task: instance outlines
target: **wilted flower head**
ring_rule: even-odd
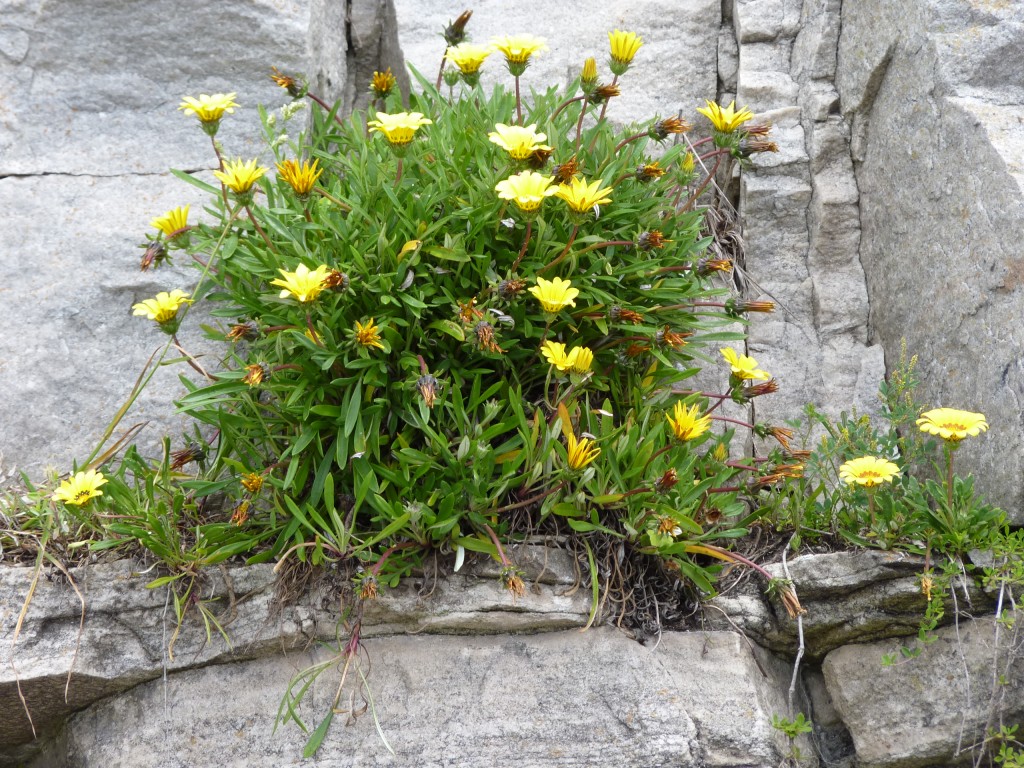
[[[171,457],[170,470],[175,472],[180,470],[188,463],[205,461],[207,455],[205,449],[200,444],[193,442],[187,442],[184,448],[171,453]]]
[[[446,42],[449,46],[457,45],[463,41],[465,37],[465,28],[472,15],[472,10],[466,10],[447,26],[443,34]]]
[[[923,413],[916,423],[923,432],[937,436],[953,444],[957,443],[968,436],[975,436],[989,428],[984,414],[948,408],[938,408]]]
[[[872,456],[865,456],[845,462],[839,468],[839,478],[850,485],[861,485],[870,488],[887,482],[889,483],[900,474],[900,468],[895,464],[885,459]]]
[[[692,335],[692,333],[680,333],[672,331],[669,325],[665,325],[664,328],[659,330],[656,334],[655,339],[657,343],[667,346],[673,349],[678,349],[686,344],[686,338]]]
[[[251,507],[251,501],[247,499],[243,499],[235,507],[232,514],[231,523],[237,526],[241,526],[248,520]]]
[[[709,277],[717,272],[728,272],[732,270],[732,263],[726,259],[721,259],[705,258],[698,261],[695,268],[696,273],[701,277]]]
[[[537,285],[528,290],[539,300],[543,311],[553,314],[557,313],[567,306],[575,306],[575,299],[579,294],[579,290],[571,286],[571,281],[556,277],[550,281],[537,276]]]
[[[273,285],[283,287],[278,297],[283,298],[293,297],[301,303],[309,302],[316,299],[326,286],[326,281],[331,269],[326,265],[320,265],[315,270],[311,270],[304,264],[299,264],[293,273],[284,269],[278,269],[282,276],[269,282]]]
[[[162,240],[153,240],[146,245],[144,253],[140,263],[140,271],[147,271],[151,266],[157,266],[167,257],[167,249]]]
[[[371,80],[370,89],[374,94],[376,98],[383,99],[387,97],[393,90],[397,84],[397,80],[390,67],[383,72],[374,71]]]
[[[741,157],[748,158],[753,154],[762,153],[777,153],[779,150],[777,143],[757,138],[745,137],[741,139],[737,148]]]
[[[740,398],[742,402],[748,402],[753,398],[777,392],[779,388],[777,380],[774,377],[756,384],[744,387],[740,393]]]
[[[389,114],[377,111],[375,120],[369,121],[367,125],[370,131],[381,133],[393,147],[403,147],[409,144],[413,139],[417,130],[422,126],[432,124],[432,120],[425,118],[423,114],[418,112],[404,112]]]
[[[553,153],[553,149],[545,146],[537,146],[530,154],[527,159],[527,163],[531,169],[538,170],[542,169],[547,163]]]
[[[668,117],[670,118],[660,119],[653,122],[648,132],[648,136],[653,139],[660,141],[664,140],[670,135],[683,133],[689,130],[691,126],[686,121],[679,117]]]
[[[643,315],[633,310],[623,308],[618,305],[612,305],[608,312],[609,319],[613,322],[617,322],[630,323],[634,325],[640,325],[643,321]]]
[[[596,87],[589,96],[590,102],[594,104],[601,104],[611,98],[620,96],[620,90],[618,86],[614,84],[603,84]]]
[[[427,374],[423,374],[417,380],[416,385],[425,403],[429,408],[433,408],[435,404],[439,389],[439,382],[433,375]]]
[[[270,77],[277,85],[285,89],[293,99],[298,99],[305,95],[306,91],[306,85],[300,82],[294,77],[280,72],[276,67],[272,67],[272,73]]]
[[[502,354],[504,352],[497,342],[493,325],[487,321],[481,320],[474,327],[474,334],[477,346],[480,350],[498,354]]]
[[[311,164],[308,160],[300,161],[293,159],[288,159],[277,164],[278,176],[287,183],[300,198],[308,196],[323,171],[318,166],[318,159],[314,159]]]
[[[525,585],[515,566],[508,565],[502,569],[499,577],[502,584],[512,595],[515,599],[521,597],[525,594]]]
[[[233,342],[237,342],[243,340],[250,341],[259,337],[260,333],[258,324],[254,321],[251,320],[233,325],[226,335],[226,339]]]
[[[551,151],[552,147],[545,144],[546,134],[537,132],[535,123],[527,126],[507,125],[499,123],[495,127],[495,131],[488,134],[489,140],[503,149],[515,160],[524,160],[528,158],[537,150]]]
[[[459,319],[463,324],[468,325],[483,317],[483,312],[476,307],[476,298],[475,296],[464,302],[458,302],[459,309],[457,314]]]
[[[246,375],[241,380],[252,388],[256,387],[269,378],[271,374],[270,368],[264,363],[256,363],[245,366]]]
[[[677,521],[673,518],[668,516],[662,516],[657,519],[657,524],[656,529],[659,534],[674,537],[680,536],[683,532]]]
[[[566,184],[570,182],[580,170],[578,162],[575,156],[574,156],[553,168],[553,175],[555,180],[560,184]]]
[[[727,134],[732,133],[744,123],[753,118],[753,113],[745,107],[738,111],[735,110],[735,101],[731,102],[726,108],[712,101],[706,100],[706,107],[697,109],[698,112],[706,116],[711,122],[716,131]]]
[[[642,231],[636,241],[636,247],[642,251],[648,252],[654,249],[659,249],[664,247],[666,243],[671,242],[665,239],[662,233],[658,230]]]
[[[775,303],[770,301],[750,301],[730,299],[725,302],[725,309],[729,314],[736,315],[754,312],[767,313],[771,313],[775,311]]]
[[[635,173],[635,179],[640,182],[645,183],[655,179],[659,178],[665,174],[665,170],[660,167],[659,163],[656,161],[652,163],[649,163],[638,166]]]
[[[173,239],[188,228],[188,224],[187,220],[190,208],[190,204],[183,207],[178,207],[151,221],[151,225],[158,230],[169,240]]]
[[[556,193],[558,189],[552,186],[553,178],[531,171],[523,171],[499,182],[495,188],[499,198],[513,201],[519,209],[525,213],[532,213],[538,211],[544,199]]]
[[[660,477],[654,482],[654,490],[659,493],[665,493],[678,483],[678,476],[677,472],[674,468],[670,468]]]
[[[101,472],[91,469],[83,472],[78,472],[68,479],[63,481],[59,487],[52,495],[52,499],[72,505],[79,506],[83,505],[93,498],[104,494],[99,488],[108,482]]]
[[[642,38],[635,33],[618,30],[609,32],[610,52],[610,67],[613,73],[620,76],[626,72],[643,42]]]
[[[253,472],[244,474],[241,479],[241,484],[245,490],[254,495],[259,494],[264,484],[264,476],[259,473]]]
[[[505,301],[510,301],[517,297],[523,290],[526,286],[526,281],[521,279],[507,279],[501,281],[497,287],[498,296]]]

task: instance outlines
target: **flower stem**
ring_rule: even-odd
[[[574,242],[578,232],[579,226],[574,224],[574,227],[566,245],[561,253],[552,261],[538,270],[537,273],[538,275],[557,265],[565,258]]]
[[[436,79],[435,88],[436,90],[440,91],[442,81],[446,63],[446,58],[442,56],[437,77]]]
[[[705,179],[697,189],[690,195],[682,206],[677,205],[682,193],[683,189],[681,186],[673,205],[677,210],[686,211],[690,210],[692,205],[704,191],[715,176],[720,166],[722,155],[717,155],[715,164]]]
[[[499,540],[492,528],[485,523],[484,527],[495,546],[499,555],[503,566],[507,566],[510,565]]]
[[[515,82],[516,107],[517,113],[517,124],[521,126],[523,121],[522,116],[520,90],[520,79],[519,75],[515,75]]]
[[[319,97],[312,93],[307,91],[307,97],[309,98],[330,114],[332,108]],[[336,121],[339,125],[344,126],[344,121],[336,111],[334,116]]]
[[[582,123],[588,107],[589,101],[587,96],[583,96],[581,109],[577,123],[576,131],[576,135],[574,143],[574,152],[579,150],[581,137]]]
[[[253,224],[256,230],[260,235],[268,247],[273,253],[277,254],[278,252],[276,248],[270,240],[261,226],[256,219],[249,206],[247,204],[244,208],[250,220]]]
[[[520,251],[516,259],[510,270],[514,273],[524,257],[532,235],[532,220],[527,221],[527,227],[523,243]]]
[[[946,473],[947,511],[951,524],[953,517],[953,449],[948,442],[944,446],[947,460]]]
[[[566,485],[566,481],[561,481],[556,485],[549,489],[531,497],[525,500],[491,510],[490,513],[495,514],[510,511],[528,506],[535,503],[560,490]]]
[[[393,186],[397,189],[401,180],[403,169],[403,158],[399,157],[397,160],[397,169],[395,181]]]
[[[612,154],[615,155],[626,145],[632,142],[648,135],[648,131],[643,131],[623,139],[615,148]]]
[[[607,108],[607,107],[611,97],[609,97],[604,99],[601,111],[597,121],[599,126],[604,120]],[[594,136],[588,148],[588,152],[593,152],[599,134],[595,131]],[[618,81],[618,75],[615,75],[611,83],[614,88]]]
[[[586,95],[581,95],[566,100],[560,105],[550,117],[549,119],[552,123],[558,115],[569,105],[577,101],[581,101],[587,99]]]

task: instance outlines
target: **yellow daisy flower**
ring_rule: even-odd
[[[235,107],[241,106],[234,101],[236,93],[206,95],[202,94],[197,98],[186,96],[177,109],[183,110],[186,115],[195,115],[204,124],[218,123],[225,113],[233,113]]]
[[[584,179],[574,178],[567,184],[560,184],[554,195],[564,200],[572,211],[578,214],[584,214],[592,210],[595,206],[611,202],[611,188],[601,188],[601,179],[589,183]]]
[[[235,194],[244,196],[250,192],[254,184],[267,172],[268,168],[261,166],[257,166],[257,159],[246,162],[239,158],[224,163],[224,171],[218,170],[213,171],[213,175],[218,179]]]
[[[183,207],[178,207],[151,221],[151,226],[162,232],[165,237],[172,239],[188,227],[187,219],[188,217],[190,206],[187,205]]]
[[[884,459],[870,456],[866,456],[847,461],[841,465],[839,471],[839,478],[850,485],[856,484],[868,487],[873,487],[885,482],[892,482],[893,478],[900,475],[900,468],[894,463]]]
[[[295,193],[300,197],[308,196],[316,182],[323,172],[318,166],[318,159],[314,159],[311,163],[307,161],[289,160],[285,160],[277,164],[278,176],[291,186]]]
[[[610,52],[611,61],[610,68],[614,74],[621,75],[625,73],[639,49],[643,44],[642,38],[635,33],[618,30],[609,32]]]
[[[104,494],[99,488],[108,481],[101,472],[93,470],[83,472],[78,472],[72,477],[63,481],[60,486],[52,495],[53,500],[62,501],[66,504],[81,506],[93,498]]]
[[[557,188],[552,186],[553,182],[552,178],[533,171],[524,171],[499,182],[495,188],[499,198],[514,201],[517,207],[525,213],[532,213],[538,211],[544,199],[557,193]]]
[[[601,454],[601,449],[592,443],[594,442],[588,438],[577,439],[573,433],[567,434],[567,462],[570,469],[577,471],[583,468],[595,460]]]
[[[171,292],[159,292],[155,297],[133,305],[133,316],[144,316],[160,324],[174,320],[181,305],[191,303],[191,300],[185,292],[179,289],[175,289]]]
[[[695,404],[689,407],[685,406],[680,402],[676,402],[672,415],[666,414],[666,418],[676,438],[683,442],[695,439],[709,430],[711,423],[710,416],[699,416],[700,409],[699,405]]]
[[[377,120],[368,121],[368,127],[372,131],[381,133],[392,146],[403,147],[409,144],[413,139],[417,130],[422,126],[432,124],[432,120],[425,118],[423,114],[418,112],[404,112],[392,114],[383,113],[378,111],[376,115]]]
[[[726,361],[730,364],[732,375],[742,380],[767,380],[771,378],[769,373],[763,370],[758,369],[756,359],[745,355],[739,355],[736,351],[731,348],[721,348],[720,352]]]
[[[754,117],[753,113],[745,107],[738,111],[735,110],[735,101],[731,102],[728,106],[723,108],[715,102],[706,99],[706,108],[697,108],[698,112],[706,116],[711,122],[715,130],[721,133],[732,133],[744,123],[750,120]]]
[[[569,371],[580,374],[590,372],[593,362],[593,351],[587,347],[575,347],[567,351],[564,344],[556,342],[547,341],[541,346],[541,351],[548,363],[562,372]]]
[[[527,34],[521,34],[494,38],[491,42],[491,47],[499,51],[505,56],[508,69],[513,76],[519,76],[524,72],[529,63],[530,57],[534,54],[547,49],[547,44],[543,39]]]
[[[465,42],[448,48],[444,57],[453,63],[463,75],[474,75],[478,73],[484,61],[493,51],[487,47]]]
[[[939,408],[925,412],[916,422],[922,431],[937,436],[952,443],[958,442],[969,436],[975,436],[989,428],[984,414],[948,408]]]
[[[379,327],[375,325],[375,320],[371,317],[367,323],[363,324],[357,321],[355,325],[354,334],[355,341],[360,345],[366,347],[373,347],[385,349],[380,337]]]
[[[575,299],[579,294],[579,290],[571,286],[571,281],[557,277],[550,281],[538,276],[537,285],[528,289],[540,302],[543,311],[553,314],[560,312],[566,306],[576,306]]]
[[[526,160],[535,150],[551,151],[552,147],[545,145],[546,134],[536,132],[536,123],[528,126],[507,125],[498,123],[495,127],[495,131],[488,134],[489,140],[505,150],[515,160]]]
[[[279,268],[282,278],[271,280],[271,285],[281,286],[280,298],[287,298],[291,295],[301,303],[315,300],[326,287],[331,270],[327,265],[320,265],[314,270],[310,270],[305,264],[300,264],[293,273]]]

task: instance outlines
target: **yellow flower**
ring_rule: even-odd
[[[423,114],[418,112],[404,112],[393,114],[388,114],[377,111],[376,115],[377,119],[368,122],[369,130],[382,133],[391,145],[402,147],[407,145],[412,141],[417,130],[424,125],[432,124],[432,120],[425,118]]]
[[[769,373],[763,370],[757,369],[757,362],[751,357],[739,354],[731,348],[722,348],[720,351],[726,361],[730,364],[733,375],[742,380],[767,380],[771,378]]]
[[[685,406],[680,402],[676,402],[672,416],[666,414],[666,418],[676,438],[682,441],[687,441],[695,439],[709,430],[711,422],[710,415],[699,416],[699,405],[695,404],[689,407]]]
[[[447,48],[445,58],[455,64],[463,75],[477,74],[485,59],[494,51],[483,46],[467,42]]]
[[[580,470],[593,461],[600,455],[601,449],[592,444],[594,442],[587,438],[577,439],[573,433],[567,434],[567,446],[568,450],[567,461],[569,468],[573,470]]]
[[[257,159],[246,162],[239,158],[233,161],[224,162],[224,171],[216,170],[212,174],[236,194],[243,195],[249,193],[255,182],[267,172],[268,168],[257,165]]]
[[[598,75],[596,62],[593,57],[589,57],[585,61],[581,72],[580,79],[581,86],[585,93],[589,94],[593,90],[597,83]]]
[[[279,294],[280,298],[286,298],[290,295],[295,297],[301,303],[312,301],[324,290],[331,270],[327,265],[321,265],[311,271],[305,264],[300,264],[293,273],[279,268],[282,278],[271,280],[271,285],[281,286],[283,290]]]
[[[556,194],[557,188],[552,186],[554,179],[533,171],[524,171],[499,182],[495,188],[499,198],[514,201],[518,208],[527,214],[537,211],[546,197]]]
[[[60,486],[52,495],[53,500],[62,501],[66,504],[81,506],[93,498],[104,494],[98,488],[109,481],[101,473],[94,470],[89,470],[85,472],[78,472],[72,477],[62,482]]]
[[[535,53],[547,49],[546,43],[543,39],[527,34],[504,36],[491,40],[491,47],[501,52],[506,57],[506,63],[511,74],[518,76],[524,72],[529,63],[530,57]]]
[[[856,484],[871,488],[885,482],[890,482],[900,474],[900,468],[895,464],[887,460],[870,456],[866,456],[848,461],[841,465],[839,471],[840,479],[851,485]]]
[[[559,312],[566,306],[576,306],[575,299],[579,294],[579,290],[571,286],[571,281],[557,277],[550,281],[538,276],[536,286],[528,289],[539,301],[545,312],[554,314]]]
[[[179,234],[188,227],[187,219],[188,217],[190,206],[187,205],[183,207],[178,207],[151,221],[151,226],[157,229],[170,239]]]
[[[593,362],[593,352],[587,347],[575,347],[567,352],[563,343],[547,341],[542,346],[541,351],[546,360],[562,372],[569,371],[580,374],[590,372]]]
[[[723,133],[732,133],[744,123],[753,118],[753,113],[745,107],[735,112],[735,101],[731,102],[728,106],[723,108],[715,102],[706,99],[706,108],[697,108],[698,112],[708,117],[716,131]]]
[[[564,200],[573,212],[581,214],[591,211],[595,206],[611,202],[610,194],[613,189],[601,187],[601,180],[597,180],[588,184],[585,179],[572,178],[568,184],[562,184],[557,187],[555,195]]]
[[[133,305],[134,315],[139,316],[145,316],[149,319],[161,324],[173,320],[182,304],[191,303],[185,292],[179,289],[169,292],[159,292],[155,297]]]
[[[397,80],[389,66],[384,72],[373,71],[370,88],[376,98],[385,98],[390,94],[397,84]]]
[[[495,125],[495,131],[488,134],[490,141],[496,144],[509,153],[514,160],[525,160],[536,150],[551,150],[553,148],[542,143],[546,140],[546,134],[536,132],[536,123],[528,126],[505,125],[500,123]]]
[[[609,32],[610,52],[611,59],[610,68],[614,74],[621,75],[625,73],[639,49],[643,44],[642,38],[635,33],[618,30]]]
[[[260,493],[264,483],[264,477],[259,473],[245,473],[241,479],[241,485],[250,493],[255,495]]]
[[[318,160],[314,159],[311,163],[305,160],[300,164],[298,160],[286,160],[277,164],[279,177],[289,184],[297,195],[301,197],[307,196],[322,173],[322,169],[318,168]]]
[[[237,93],[207,95],[202,93],[198,99],[186,96],[177,109],[184,111],[186,115],[195,115],[203,123],[217,123],[225,113],[233,113],[235,107],[240,105],[233,101]]]
[[[365,325],[357,321],[355,325],[354,338],[359,345],[366,347],[374,347],[384,349],[379,332],[379,327],[375,325],[374,318],[371,317]]]
[[[923,432],[938,436],[944,440],[954,443],[958,442],[968,436],[975,436],[989,428],[984,414],[948,408],[938,408],[923,413],[916,423]]]

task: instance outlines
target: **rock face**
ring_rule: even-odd
[[[852,124],[852,150],[861,197],[862,258],[870,296],[872,336],[893,356],[902,336],[919,358],[924,397],[936,405],[985,412],[992,427],[985,439],[966,445],[957,460],[975,471],[981,491],[1008,510],[1024,510],[1022,401],[1024,374],[1017,352],[1024,343],[1019,321],[1024,307],[1024,266],[1018,245],[1024,235],[1024,129],[1019,117],[1024,91],[1019,76],[1024,46],[1024,5],[1010,2],[957,3],[929,0],[900,3],[863,1],[843,4],[837,80],[843,117]]]

